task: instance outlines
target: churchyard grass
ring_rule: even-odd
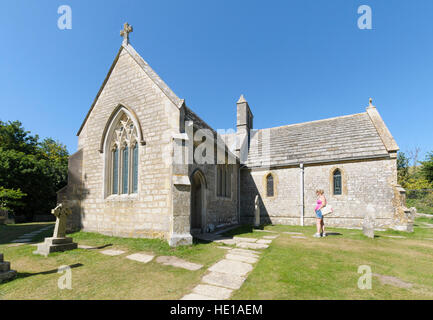
[[[9,247],[7,243],[1,240],[2,234],[0,232],[0,252],[4,253],[5,260],[10,261],[12,269],[18,270],[18,276],[15,280],[0,284],[0,299],[173,299],[179,299],[193,289],[209,267],[224,256],[225,250],[217,248],[217,243],[196,243],[192,246],[184,247],[170,248],[166,241],[154,239],[138,239],[110,237],[93,233],[79,232],[70,235],[77,243],[98,247],[102,249],[78,249],[61,253],[52,253],[46,258],[32,253],[37,247],[28,244],[16,247]],[[205,265],[200,270],[192,271],[159,264],[154,259],[150,262],[145,264],[127,259],[126,256],[138,252],[145,252],[156,256],[167,255],[173,255],[189,261]],[[72,274],[72,290],[58,288],[58,279],[63,275],[57,272],[61,265],[71,266]],[[117,256],[110,256],[104,255],[98,252],[105,249],[125,250],[124,254]],[[6,226],[1,230],[7,230],[14,226]]]
[[[433,239],[433,229],[425,225],[433,223],[433,219],[423,217],[416,220],[414,234],[389,230],[377,232],[375,239],[365,238],[361,230],[334,228],[328,228],[329,237],[317,239],[311,236],[316,230],[311,226],[265,226],[264,230],[279,232],[279,236],[260,254],[259,260],[241,288],[233,293],[231,299],[433,299]],[[94,233],[78,232],[71,235],[78,244],[98,247],[94,249],[79,249],[50,255],[46,258],[32,253],[36,248],[28,244],[15,247],[8,246],[13,238],[34,230],[36,224],[0,226],[0,250],[18,273],[18,278],[0,285],[0,299],[178,299],[190,292],[198,284],[211,265],[223,258],[226,252],[218,247],[220,243],[196,243],[192,246],[172,248],[163,240],[110,237]],[[127,255],[138,252],[145,252],[156,256],[173,255],[188,261],[205,265],[199,271],[192,271],[161,265],[154,259],[146,264],[126,259]],[[358,289],[358,279],[363,275],[357,272],[360,265],[369,265],[374,274],[389,276],[413,285],[406,289],[396,284],[384,284],[378,276],[372,276],[372,289]],[[247,225],[229,231],[224,235],[254,238],[277,235],[277,233],[260,232]],[[72,289],[59,289],[57,283],[62,274],[56,272],[61,265],[72,266]],[[99,252],[105,249],[125,250],[124,254],[117,256],[106,256]],[[306,238],[293,238],[294,234],[286,234],[282,232],[301,232]]]
[[[233,294],[232,299],[433,299],[433,228],[419,228],[427,218],[420,218],[416,220],[414,233],[399,232],[390,230],[376,233],[375,239],[366,238],[360,230],[329,228],[328,233],[340,234],[317,239],[310,236],[315,232],[315,227],[283,226],[268,226],[264,229],[281,232],[302,232],[308,239],[296,239],[287,234],[281,233],[263,254],[259,262],[241,288]],[[382,284],[378,277],[372,276],[372,290],[366,289],[362,290],[358,288],[358,279],[363,275],[357,272],[360,265],[370,265],[373,274],[391,276],[412,284],[412,288],[407,289],[394,285]],[[397,236],[406,238],[393,238]]]

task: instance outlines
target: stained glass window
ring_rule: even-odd
[[[137,193],[138,185],[138,148],[137,144],[135,144],[133,150],[133,175],[132,180],[133,178],[132,185],[132,191],[133,193]]]
[[[114,148],[116,149],[112,151],[112,180],[112,192],[113,194],[117,194],[118,192],[118,163],[119,163],[118,159],[119,157],[119,153],[118,148]]]
[[[129,150],[128,146],[125,146],[122,157],[122,192],[123,194],[127,194],[128,192],[129,165]]]

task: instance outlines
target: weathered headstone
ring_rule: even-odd
[[[3,260],[3,255],[4,254],[0,253],[0,283],[4,281],[12,279],[16,277],[17,273],[15,270],[11,270],[10,267],[10,262],[8,262]]]
[[[259,227],[260,225],[260,204],[259,197],[260,196],[256,195],[255,200],[255,216],[254,227]]]
[[[6,224],[6,221],[8,217],[8,212],[6,210],[0,209],[0,225],[2,224]]]
[[[375,211],[374,207],[370,204],[368,204],[367,207],[366,214],[364,218],[363,225],[363,234],[366,236],[370,238],[374,238],[375,215]]]
[[[51,213],[56,216],[56,222],[53,237],[45,238],[44,243],[38,244],[37,250],[32,253],[46,256],[50,253],[54,252],[71,250],[76,249],[78,245],[72,241],[72,238],[66,236],[66,224],[67,216],[71,214],[71,210],[62,204],[59,204]]]

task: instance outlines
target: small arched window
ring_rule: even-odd
[[[138,189],[138,171],[139,159],[138,161],[139,148],[137,130],[132,120],[124,111],[117,119],[115,126],[110,136],[108,142],[111,149],[111,156],[107,156],[107,169],[110,174],[107,181],[107,189],[110,194],[126,194],[137,193]]]
[[[342,178],[341,171],[338,169],[336,169],[333,174],[333,194],[336,195],[341,195],[342,193]]]
[[[274,179],[272,174],[268,174],[266,178],[266,193],[267,197],[273,197],[274,195]]]

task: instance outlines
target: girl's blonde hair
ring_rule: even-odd
[[[322,189],[318,189],[317,188],[316,193],[318,193],[322,195],[324,194],[324,190]]]

